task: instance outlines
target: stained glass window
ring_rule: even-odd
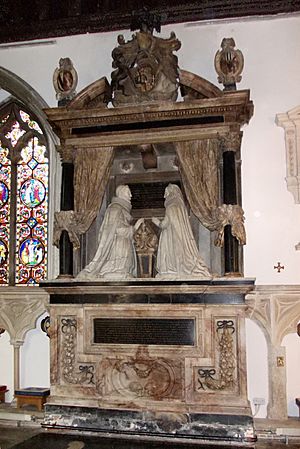
[[[21,106],[16,103],[12,103],[0,110],[0,285],[36,285],[47,276],[47,233],[48,211],[48,159],[45,138],[40,126],[32,115]]]

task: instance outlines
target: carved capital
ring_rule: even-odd
[[[230,132],[223,136],[219,137],[220,146],[223,152],[226,151],[235,151],[235,152],[239,151],[241,144],[242,136],[242,132],[238,131],[239,132]]]
[[[62,162],[69,163],[73,163],[75,158],[75,149],[73,146],[65,145],[57,145],[56,148],[57,151],[60,155]]]

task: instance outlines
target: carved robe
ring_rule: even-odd
[[[160,237],[157,258],[157,277],[194,277],[203,278],[212,277],[208,269],[199,254],[198,250],[191,228],[186,208],[179,187],[171,184],[166,189],[166,198],[165,205],[166,211],[165,216],[160,225],[162,231]]]
[[[132,218],[130,214],[131,208],[130,202],[120,198],[114,197],[107,209],[99,232],[98,243],[98,247],[95,255],[93,259],[87,267],[78,274],[77,279],[111,278],[120,279],[132,278],[136,276],[136,255],[133,242],[133,228],[130,224]]]

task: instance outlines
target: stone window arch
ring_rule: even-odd
[[[35,285],[47,278],[48,212],[49,160],[45,135],[36,118],[27,107],[14,100],[10,100],[0,107],[0,285]]]

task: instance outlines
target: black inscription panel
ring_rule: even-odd
[[[149,345],[186,345],[193,346],[195,343],[195,319],[165,319],[151,318],[147,319],[131,318],[96,318],[94,321],[94,343],[109,344],[126,344]]]
[[[140,209],[149,209],[147,208],[156,209],[164,209],[164,196],[165,188],[168,186],[169,182],[156,182],[154,183],[141,183],[137,184],[131,183],[129,185],[132,195],[131,201],[133,210]],[[179,181],[172,181],[172,183],[176,184],[180,187]]]

